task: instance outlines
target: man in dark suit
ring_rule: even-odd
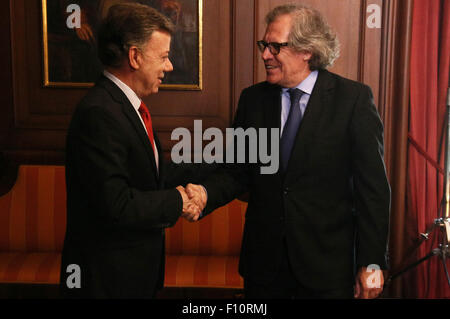
[[[381,293],[383,284],[382,270],[387,267],[386,255],[390,204],[390,191],[383,160],[383,127],[374,104],[370,87],[341,77],[325,70],[338,57],[338,44],[335,36],[317,10],[299,5],[284,5],[274,9],[267,16],[267,29],[263,40],[258,42],[267,72],[267,81],[245,89],[241,95],[233,127],[250,128],[280,128],[280,168],[276,174],[268,175],[261,174],[261,164],[227,164],[216,174],[203,183],[207,193],[198,185],[187,185],[188,196],[201,198],[205,207],[204,216],[244,192],[250,192],[243,237],[239,271],[243,277],[246,298],[374,298]]]
[[[68,133],[66,151],[67,208],[67,229],[62,256],[61,279],[61,290],[64,297],[103,298],[153,298],[158,288],[162,287],[164,275],[164,230],[175,223],[184,210],[189,209],[193,215],[199,212],[188,198],[182,186],[187,179],[195,178],[194,168],[167,167],[163,160],[161,146],[153,130],[149,111],[142,98],[151,94],[157,93],[165,73],[172,71],[172,65],[168,57],[173,26],[169,20],[150,7],[137,4],[124,4],[112,7],[99,32],[99,57],[105,67],[104,75],[78,105],[72,119]]]

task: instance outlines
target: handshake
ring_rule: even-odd
[[[183,202],[183,210],[182,217],[191,222],[197,221],[199,218],[201,213],[205,207],[207,202],[207,195],[205,189],[200,185],[188,184],[185,189],[182,185],[177,187],[176,188],[182,196]]]

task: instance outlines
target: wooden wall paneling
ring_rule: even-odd
[[[381,61],[382,53],[381,55],[382,47],[382,28],[369,28],[367,25],[367,18],[372,14],[367,12],[368,5],[377,5],[382,11],[384,0],[363,0],[361,8],[361,44],[360,69],[360,73],[358,77],[358,80],[370,86],[374,95],[374,99],[380,113],[382,112],[383,108],[380,104],[379,95],[380,97],[381,67],[382,69]]]
[[[233,100],[233,116],[236,110],[239,98],[242,90],[247,87],[251,86],[254,82],[254,73],[253,64],[256,44],[255,29],[255,2],[258,0],[233,0],[233,45],[232,50],[233,54],[233,78],[232,85],[234,102]]]
[[[0,37],[3,41],[3,44],[0,48],[0,68],[3,72],[0,72],[0,83],[3,83],[0,87],[0,196],[6,193],[11,188],[15,181],[17,176],[17,169],[11,163],[5,152],[7,143],[11,138],[11,133],[14,126],[14,120],[12,86],[11,80],[12,76],[11,47],[8,45],[11,41],[10,16],[10,8],[9,1],[0,1]]]
[[[76,104],[85,93],[85,89],[60,89],[43,87],[43,69],[42,32],[41,1],[13,0],[11,4],[13,69],[15,120],[16,127],[22,129],[62,130],[66,129],[70,120],[70,114]]]
[[[170,132],[177,127],[186,127],[192,129],[194,119],[203,119],[205,128],[212,126],[223,128],[230,124],[242,89],[254,83],[265,79],[265,71],[254,42],[264,34],[265,28],[264,17],[271,8],[285,1],[279,0],[262,0],[230,1],[209,0],[203,2],[203,91],[163,91],[147,99],[155,119],[155,128],[160,135],[165,151],[173,144],[170,140]],[[53,158],[54,154],[59,152],[62,161],[64,149],[65,132],[76,104],[86,92],[86,89],[43,88],[42,83],[42,27],[40,1],[9,0],[10,10],[2,10],[3,14],[11,12],[11,28],[12,74],[2,73],[5,78],[12,78],[14,97],[14,112],[4,113],[3,121],[2,148],[14,153],[17,157],[24,156],[38,160],[40,152],[47,158]],[[379,30],[367,30],[363,27],[365,20],[365,10],[368,0],[343,0],[331,2],[327,0],[311,0],[302,2],[312,5],[321,11],[336,29],[342,44],[342,56],[331,70],[347,77],[361,80],[372,86],[377,100],[377,83],[379,60]],[[1,4],[7,9],[8,1]],[[8,54],[3,53],[4,56],[8,62]],[[382,0],[372,0],[376,2],[381,4]],[[343,23],[343,17],[347,17]]]
[[[87,90],[79,89],[59,89],[43,87],[43,78],[41,1],[9,0],[10,11],[12,74],[10,79],[12,83],[14,118],[11,122],[11,126],[8,133],[9,137],[3,146],[7,157],[18,163],[62,164],[64,160],[64,150],[66,130],[74,107]]]
[[[255,28],[255,40],[257,41],[262,39],[264,35],[266,27],[265,20],[265,15],[269,12],[272,7],[270,5],[270,1],[266,0],[255,0],[255,20],[254,24]],[[254,50],[254,59],[253,63],[254,67],[254,83],[258,83],[266,80],[266,74],[265,70],[264,65],[261,59],[261,54],[255,45]]]
[[[0,152],[5,151],[5,146],[10,137],[10,133],[13,126],[14,117],[13,110],[12,81],[11,83],[12,74],[11,49],[9,45],[11,41],[10,18],[10,7],[8,1],[0,1],[0,37],[3,41],[3,44],[0,48],[0,69],[2,70],[0,73],[0,82],[1,84],[0,89]]]
[[[209,127],[217,127],[223,129],[229,126],[232,110],[231,82],[232,70],[232,55],[231,51],[232,39],[232,1],[207,0],[203,2],[203,91],[171,91],[161,90],[158,94],[149,96],[146,100],[151,109],[154,126],[163,145],[163,149],[167,156],[171,148],[178,141],[171,141],[170,137],[173,130],[178,127],[188,128],[192,133],[195,119],[203,120],[203,130]]]
[[[12,77],[14,97],[14,120],[7,132],[10,138],[2,145],[8,153],[19,161],[31,161],[39,163],[43,160],[54,159],[54,154],[58,153],[59,162],[63,162],[66,131],[75,106],[86,93],[88,89],[70,88],[43,88],[41,1],[10,0],[11,26]],[[203,91],[161,90],[159,94],[149,97],[145,100],[151,108],[156,130],[161,136],[161,140],[165,153],[171,148],[170,134],[175,127],[193,128],[194,119],[202,119],[205,128],[212,126],[222,128],[228,127],[232,114],[232,95],[231,80],[232,70],[232,1],[207,0],[203,2]]]

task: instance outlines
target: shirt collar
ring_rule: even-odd
[[[137,112],[140,107],[141,103],[141,100],[131,88],[114,75],[106,70],[104,70],[104,75],[118,86],[127,97],[130,102]]]
[[[309,95],[311,95],[313,89],[317,80],[318,76],[318,71],[316,70],[310,73],[307,78],[303,80],[300,84],[295,87],[299,89]],[[285,92],[286,94],[289,89],[290,88],[283,88],[282,91],[284,95]]]

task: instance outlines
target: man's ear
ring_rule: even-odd
[[[139,49],[135,46],[131,46],[128,53],[128,60],[130,67],[134,70],[136,70],[140,68],[141,62],[141,57],[142,59]]]
[[[303,54],[303,59],[305,62],[310,60],[312,57],[312,53],[308,51],[301,51],[302,56]]]

